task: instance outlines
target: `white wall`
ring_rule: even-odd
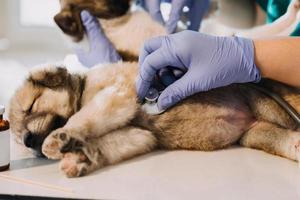
[[[1,36],[9,39],[11,44],[11,48],[16,49],[35,49],[39,50],[42,49],[46,49],[60,51],[64,52],[68,50],[67,46],[65,45],[64,40],[60,31],[55,27],[41,27],[43,26],[29,27],[21,26],[20,21],[20,0],[0,0],[0,32]],[[57,1],[59,0],[52,0]]]

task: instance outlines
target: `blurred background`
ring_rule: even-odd
[[[36,65],[48,62],[55,62],[64,60],[66,55],[72,53],[69,43],[54,23],[53,17],[60,9],[59,0],[0,0],[0,89],[0,104],[8,106],[9,99],[28,72],[30,68]],[[241,28],[247,28],[254,25],[256,17],[254,0],[212,0],[212,7],[211,11],[213,14],[209,15],[209,19],[203,21],[202,27],[205,32],[209,32],[219,23]],[[169,6],[165,6],[162,12],[167,12]]]
[[[17,60],[27,65],[31,65],[40,62],[50,61],[62,58],[64,54],[68,52],[68,48],[64,43],[64,39],[55,25],[53,21],[53,17],[59,10],[59,0],[0,0],[0,43],[1,59],[12,59]]]
[[[59,29],[54,25],[53,16],[58,12],[60,8],[58,0],[0,0],[0,71],[0,104],[7,105],[10,97],[18,85],[20,84],[30,68],[35,65],[47,62],[54,62],[63,60],[66,54],[70,53],[71,51]]]

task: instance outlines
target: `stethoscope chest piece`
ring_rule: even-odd
[[[156,115],[160,114],[164,112],[164,110],[161,110],[158,108],[157,101],[160,94],[160,92],[156,89],[152,87],[153,88],[150,88],[145,98],[145,102],[142,106],[142,110],[143,110],[148,114],[152,115]]]

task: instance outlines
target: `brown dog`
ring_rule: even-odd
[[[118,17],[125,15],[128,11],[130,6],[130,0],[60,0],[61,8],[62,6],[61,12],[56,15],[54,19],[57,24],[63,32],[73,37],[74,41],[79,41],[83,38],[84,32],[83,27],[81,22],[80,13],[83,10],[88,10],[92,14],[97,17],[103,19],[110,19]]]
[[[69,177],[82,176],[106,165],[110,165],[159,148],[168,149],[187,149],[209,151],[223,148],[239,142],[242,146],[259,149],[294,160],[298,160],[300,153],[300,134],[297,130],[297,125],[287,113],[271,99],[258,91],[246,85],[237,84],[197,94],[181,102],[161,115],[151,116],[144,113],[137,101],[135,89],[135,78],[138,72],[137,63],[121,62],[95,68],[84,74],[71,74],[64,68],[52,66],[33,71],[11,100],[9,115],[12,129],[21,143],[34,150],[42,153],[51,159],[61,159],[60,168]],[[101,21],[106,33],[118,49],[130,50],[133,54],[138,55],[138,50],[143,41],[153,35],[163,34],[164,30],[160,25],[152,21],[146,13],[132,13],[117,18]],[[300,111],[300,91],[276,82],[267,81],[265,86],[278,93]],[[148,22],[146,26],[141,23],[141,29],[131,29],[140,20]],[[124,40],[124,36],[132,35]]]

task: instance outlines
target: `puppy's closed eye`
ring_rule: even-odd
[[[67,121],[68,120],[64,118],[55,114],[43,113],[34,113],[27,117],[25,120],[26,127],[30,132],[42,134],[47,134],[52,131],[63,126],[64,126]]]
[[[29,114],[32,113],[32,110],[35,103],[37,99],[35,99],[30,106],[25,112],[27,113],[25,114]]]

